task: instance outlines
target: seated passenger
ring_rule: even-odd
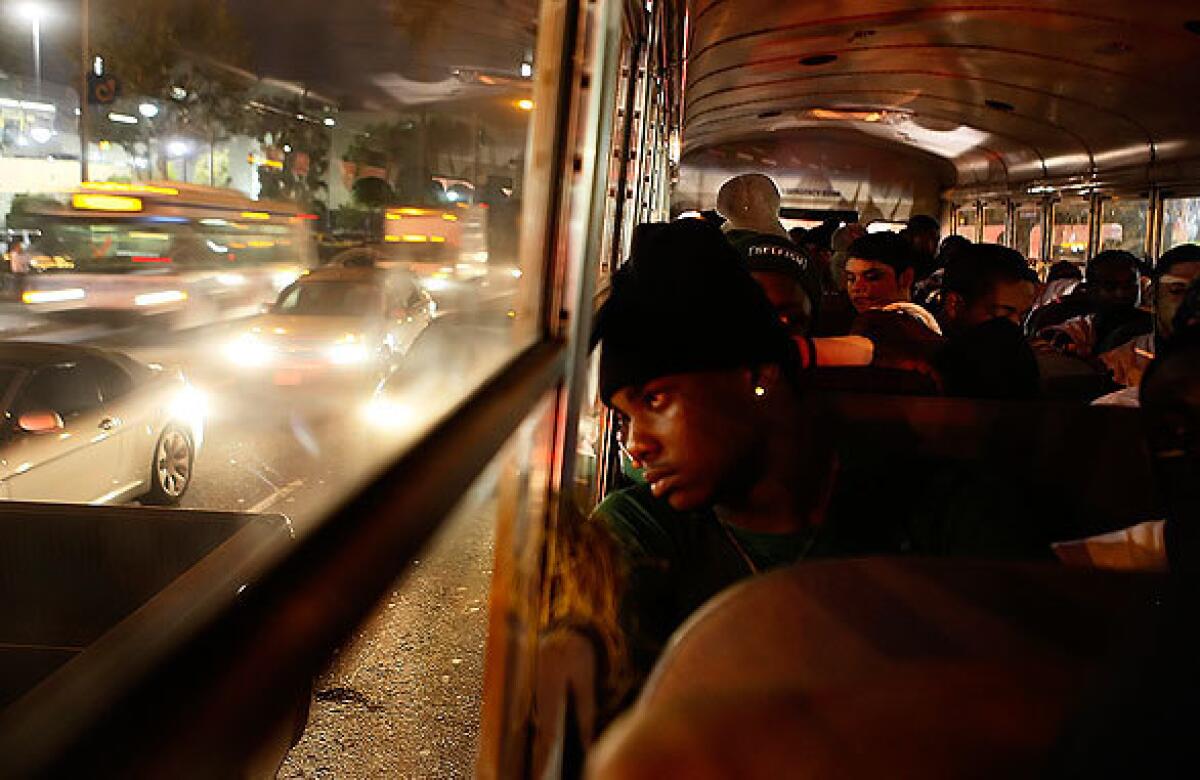
[[[908,243],[896,233],[880,232],[859,238],[849,249],[846,270],[847,288],[851,302],[858,315],[850,331],[851,335],[865,337],[875,346],[871,364],[877,368],[910,370],[932,374],[931,361],[943,344],[941,329],[935,318],[925,309],[911,302],[910,296],[913,279],[913,252]]]
[[[996,244],[972,244],[957,252],[946,268],[938,318],[944,333],[951,338],[987,321],[995,319],[1005,319],[1020,327],[1033,304],[1037,291],[1037,279],[1019,252]]]
[[[912,250],[906,242],[895,233],[881,232],[864,236],[853,243],[847,251],[847,260],[845,270],[846,288],[853,306],[858,313],[872,309],[886,307],[893,304],[910,302],[914,275]]]
[[[959,235],[951,235],[942,240],[936,256],[934,264],[936,270],[926,278],[915,283],[913,293],[913,300],[922,306],[932,309],[939,307],[942,286],[945,269],[952,258],[963,249],[972,245],[971,240]]]
[[[1042,328],[1036,335],[1039,339],[1068,354],[1084,358],[1091,358],[1141,334],[1152,332],[1154,319],[1146,312],[1138,308],[1140,297],[1138,261],[1131,253],[1117,250],[1107,250],[1095,256],[1088,264],[1084,288],[1087,312],[1056,325]]]
[[[875,527],[852,528],[830,518],[829,505],[836,468],[831,439],[816,432],[820,417],[804,413],[797,368],[797,353],[764,294],[720,234],[698,222],[686,221],[642,231],[636,252],[613,279],[611,296],[599,312],[593,339],[601,343],[600,381],[603,400],[629,419],[627,450],[644,472],[645,484],[611,494],[594,513],[621,542],[631,572],[622,608],[636,671],[645,674],[668,636],[699,605],[731,583],[758,572],[806,558],[900,548]]]
[[[1141,406],[1150,449],[1154,459],[1156,485],[1166,504],[1168,520],[1147,520],[1122,530],[1085,539],[1054,544],[1055,553],[1066,564],[1108,569],[1154,571],[1187,570],[1194,574],[1200,566],[1200,490],[1200,330],[1194,327],[1181,333],[1145,371],[1140,390]]]
[[[823,290],[820,308],[821,316],[815,324],[813,335],[822,336],[839,336],[848,333],[855,314],[846,292],[845,275],[845,266],[848,258],[847,251],[854,241],[866,235],[866,228],[858,223],[851,223],[836,229],[831,238],[831,254],[829,272],[829,282],[831,287]]]
[[[1096,403],[1136,403],[1136,389],[1146,368],[1154,358],[1160,346],[1169,341],[1173,332],[1173,321],[1183,302],[1190,283],[1200,276],[1200,245],[1186,244],[1174,248],[1161,256],[1153,272],[1152,303],[1154,318],[1154,331],[1140,335],[1109,351],[1102,353],[1099,358],[1111,372],[1115,382],[1129,389],[1110,398],[1100,399]]]

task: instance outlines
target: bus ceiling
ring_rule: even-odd
[[[901,179],[907,166],[940,161],[920,178],[939,188],[1010,190],[1030,184],[1092,180],[1139,184],[1194,178],[1200,170],[1200,140],[1195,131],[1198,111],[1187,96],[1200,92],[1200,71],[1193,66],[1200,53],[1200,10],[1193,0],[1165,0],[1148,5],[1116,0],[1048,0],[1033,4],[840,0],[818,3],[780,3],[775,0],[690,0],[688,7],[683,125],[683,169],[753,170],[786,173],[857,168],[867,181]],[[882,150],[907,150],[884,164],[874,162]],[[824,186],[818,181],[799,185],[802,191]]]

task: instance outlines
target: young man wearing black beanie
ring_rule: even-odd
[[[614,277],[611,295],[599,313],[592,341],[601,343],[600,381],[603,400],[628,418],[627,451],[645,473],[645,484],[611,494],[594,512],[618,540],[629,572],[622,612],[636,676],[644,677],[671,632],[707,599],[740,578],[806,558],[865,551],[826,518],[837,465],[831,437],[818,433],[819,416],[812,414],[801,391],[796,346],[745,264],[717,229],[694,219],[639,228],[632,258]]]

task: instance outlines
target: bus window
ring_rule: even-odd
[[[1013,247],[1023,255],[1032,264],[1036,265],[1042,258],[1043,230],[1042,207],[1040,203],[1024,203],[1017,206],[1014,213],[1014,242]]]
[[[1053,223],[1050,261],[1067,260],[1081,265],[1086,262],[1088,256],[1090,221],[1090,201],[1082,198],[1065,198],[1053,205],[1052,217]]]
[[[978,240],[978,212],[974,205],[959,207],[955,214],[955,233],[973,241]]]
[[[1149,210],[1149,200],[1144,198],[1106,198],[1101,205],[1100,250],[1124,250],[1140,257],[1146,255],[1147,229]]]
[[[1162,248],[1164,252],[1180,244],[1200,242],[1200,196],[1191,198],[1173,198],[1165,200],[1163,206],[1163,221]]]
[[[1006,205],[1000,204],[987,204],[983,210],[982,241],[988,243],[1008,244],[1007,223],[1008,210]]]
[[[192,511],[286,515],[288,532],[271,537],[248,564],[244,586],[329,529],[335,513],[433,432],[451,429],[497,376],[520,377],[494,391],[512,412],[485,431],[494,444],[470,437],[444,468],[463,472],[461,485],[441,492],[449,502],[474,480],[468,521],[447,525],[441,546],[410,568],[328,677],[319,680],[311,703],[313,735],[299,748],[297,774],[325,765],[336,775],[469,776],[476,755],[481,688],[499,476],[512,488],[511,463],[540,467],[528,434],[509,431],[558,407],[538,401],[562,381],[562,349],[543,319],[543,309],[575,310],[574,295],[544,294],[543,283],[576,256],[547,245],[576,185],[590,192],[593,173],[570,173],[575,151],[556,157],[567,124],[611,147],[589,102],[575,102],[559,117],[558,78],[591,96],[617,80],[597,69],[585,79],[562,76],[558,56],[578,32],[565,33],[561,11],[541,2],[466,4],[434,2],[311,4],[183,1],[90,6],[88,72],[120,80],[120,93],[103,105],[76,98],[80,23],[46,25],[43,79],[27,67],[31,58],[4,57],[0,92],[0,234],[22,230],[21,274],[5,274],[0,290],[5,319],[72,354],[100,346],[145,380],[116,412],[25,457],[31,475],[18,493],[0,463],[3,497],[60,504],[161,504],[161,536],[187,532]],[[643,188],[663,213],[670,179],[655,158],[670,114],[666,90],[649,87]],[[135,579],[170,558],[156,531],[133,541]],[[178,625],[214,612],[226,592],[198,587],[180,607]],[[400,735],[405,765],[372,765],[371,747]],[[59,358],[25,344],[0,370]],[[438,510],[412,535],[428,539],[448,512]],[[315,265],[315,233],[340,249]],[[478,476],[505,440],[511,443],[499,467]],[[356,756],[336,746],[351,738],[363,748]],[[366,732],[346,705],[373,719]],[[38,577],[56,583],[62,572],[47,567]],[[138,41],[185,41],[149,50]],[[663,71],[652,61],[648,79],[662,83]],[[593,51],[579,41],[579,68]],[[406,505],[394,520],[415,524]],[[645,201],[629,200],[629,222]],[[69,625],[68,636],[92,636]]]

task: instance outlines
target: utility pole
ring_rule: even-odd
[[[88,134],[89,122],[89,74],[91,65],[90,54],[90,0],[81,0],[81,54],[79,72],[80,83],[79,132],[81,148],[80,164],[81,182],[87,182],[89,178],[88,150],[89,142]]]

